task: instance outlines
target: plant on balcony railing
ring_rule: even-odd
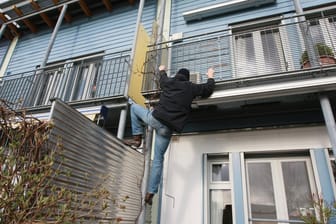
[[[318,43],[314,46],[317,51],[319,59],[320,65],[333,64],[335,64],[336,63],[336,59],[335,59],[333,50],[330,47],[323,43]],[[301,58],[301,62],[302,68],[307,68],[311,67],[311,65],[307,50],[306,50],[302,53]]]
[[[98,212],[102,213],[108,206],[107,201],[110,201],[109,192],[101,184],[86,192],[81,191],[75,186],[67,186],[67,178],[71,178],[71,172],[62,166],[64,160],[62,146],[61,142],[53,143],[48,141],[50,133],[53,127],[52,123],[38,120],[34,118],[28,117],[23,113],[19,113],[10,109],[7,102],[0,100],[0,223],[9,224],[55,223],[63,224],[68,223],[78,223],[83,219],[88,220],[93,219]]]

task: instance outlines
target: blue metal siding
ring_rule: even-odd
[[[107,54],[130,49],[132,46],[138,10],[138,5],[133,6],[128,6],[118,10],[117,9],[111,13],[105,13],[95,17],[84,19],[75,23],[69,24],[63,24],[58,34],[51,52],[48,62],[53,62],[96,53],[104,51]],[[46,51],[51,34],[51,31],[27,36],[19,40],[16,48],[7,70],[12,74],[14,74],[35,69],[35,66],[41,64]],[[149,0],[145,5],[143,13],[142,22],[146,30],[150,35],[153,21],[156,15],[156,0]]]
[[[325,153],[325,149],[314,149],[313,152],[315,156],[316,163],[318,175],[320,182],[321,186],[322,194],[323,199],[329,204],[333,203],[335,200],[335,196],[332,185],[332,181],[334,181],[331,177],[329,172],[328,163],[330,163],[330,162],[329,158],[326,158]]]
[[[225,2],[228,2],[222,0],[218,1],[208,0],[183,0],[185,1],[177,0],[172,0],[171,21],[171,34],[176,33],[183,32],[187,36],[203,33],[210,31],[226,29],[229,24],[275,15],[291,12],[295,11],[294,5],[292,0],[277,0],[276,3],[262,6],[245,10],[237,11],[230,13],[226,13],[222,15],[217,16],[213,18],[205,18],[201,20],[187,23],[184,18],[182,14],[186,12],[200,8]],[[313,1],[309,0],[303,1],[301,3],[303,8],[307,7],[311,7],[313,5],[319,5],[329,3],[331,2],[327,0]]]

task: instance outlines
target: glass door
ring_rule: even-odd
[[[246,160],[246,166],[249,206],[249,218],[253,224],[272,224],[276,223],[280,224],[291,223],[288,221],[300,220],[300,213],[315,211],[312,204],[312,196],[315,191],[316,193],[311,163],[308,158],[271,158],[269,159],[250,159]]]

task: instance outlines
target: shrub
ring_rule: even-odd
[[[52,123],[41,121],[32,117],[28,117],[25,113],[12,111],[7,102],[0,100],[0,224],[7,224],[54,223],[71,223],[80,222],[84,216],[86,220],[95,211],[103,211],[108,207],[107,200],[109,200],[109,192],[100,185],[92,191],[85,193],[76,191],[63,185],[57,184],[57,180],[65,178],[71,174],[62,166],[63,160],[63,151],[61,143],[51,144],[48,140],[49,134],[53,127]]]

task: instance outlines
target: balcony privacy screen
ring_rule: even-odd
[[[64,153],[65,160],[61,166],[69,171],[70,176],[59,178],[55,184],[83,193],[91,191],[97,186],[101,184],[110,192],[110,196],[109,207],[101,213],[97,208],[97,213],[92,215],[96,217],[94,223],[135,223],[141,208],[141,185],[144,167],[144,155],[126,146],[119,140],[67,105],[59,101],[54,101],[52,106],[51,119],[54,123],[54,127],[51,134],[50,143],[54,144],[61,143],[64,149]],[[92,220],[86,223],[93,223]]]

